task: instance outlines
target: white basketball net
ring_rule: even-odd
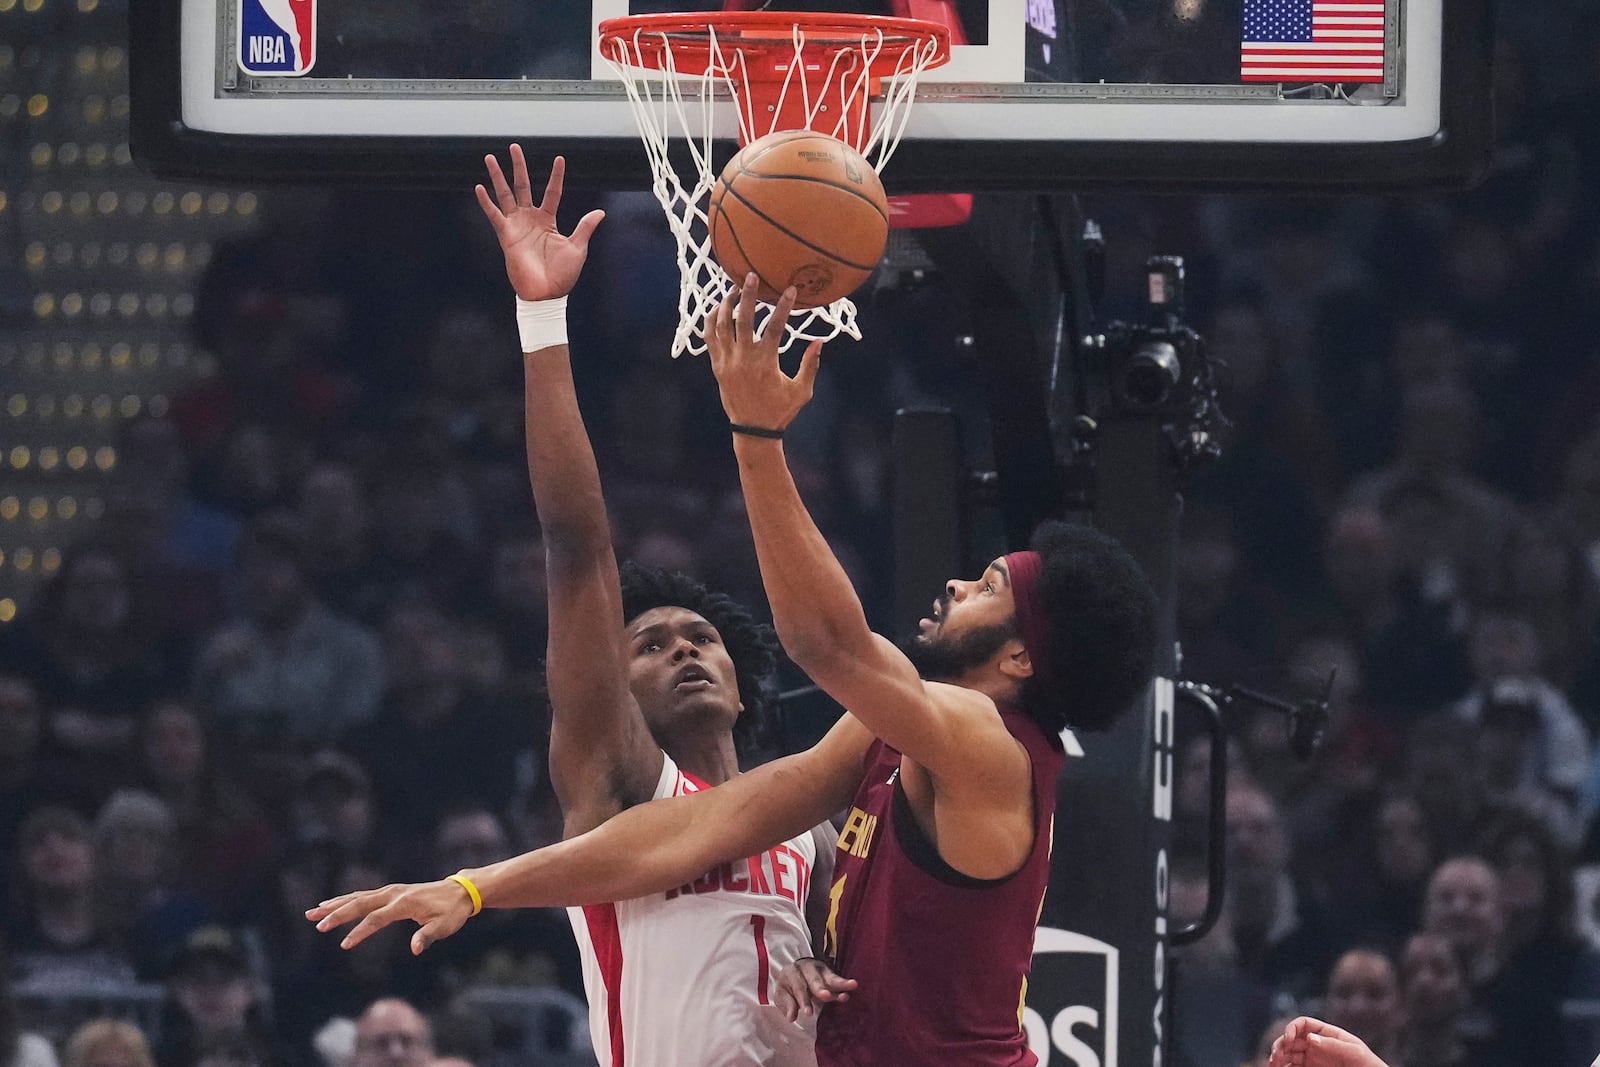
[[[712,168],[713,129],[719,96],[724,108],[737,101],[742,144],[772,133],[790,92],[801,94],[806,127],[856,145],[879,173],[901,140],[918,79],[940,53],[939,42],[895,43],[901,50],[893,72],[881,77],[882,91],[874,106],[860,113],[859,128],[851,129],[850,110],[839,97],[866,93],[872,66],[887,44],[882,29],[863,33],[859,41],[833,51],[826,79],[808,79],[803,73],[804,30],[798,25],[793,29],[794,62],[790,63],[765,129],[754,120],[749,75],[737,36],[723,47],[713,26],[706,29],[710,59],[704,71],[678,71],[666,30],[637,30],[629,37],[612,37],[602,43],[602,53],[622,81],[653,171],[652,191],[663,208],[676,242],[681,281],[678,322],[671,355],[705,353],[705,320],[737,284],[715,260],[711,252],[706,205],[718,175]],[[828,340],[842,333],[859,340],[855,305],[846,297],[828,305],[792,313],[779,348],[786,349],[797,340]],[[691,182],[678,175],[668,152],[675,137],[683,139],[695,166]],[[661,70],[640,63],[640,45],[647,40],[661,43]],[[756,324],[759,333],[773,309],[763,302]],[[828,32],[827,40],[837,42],[838,32]],[[845,93],[836,91],[842,77]]]

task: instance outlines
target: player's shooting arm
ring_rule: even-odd
[[[904,654],[870,629],[856,591],[805,506],[788,468],[781,439],[734,432],[734,442],[743,491],[763,581],[780,641],[788,655],[823,689],[879,737],[957,789],[970,784],[980,788],[1013,778],[1020,750],[995,716],[974,714],[970,702],[985,699],[951,686],[926,686]],[[810,398],[821,346],[813,343],[792,380],[779,367],[777,341],[793,301],[786,293],[759,341],[751,336],[756,287],[748,282],[739,295],[739,315],[733,316],[733,295],[723,304],[709,325],[707,339],[725,410],[733,424],[783,429]]]
[[[847,804],[859,781],[862,760],[873,739],[868,731],[847,714],[814,748],[767,764],[713,789],[637,805],[586,833],[546,848],[462,873],[480,894],[483,908],[512,908],[585,905],[639,897],[684,885],[717,864],[754,855],[811,828]],[[324,931],[361,919],[342,944],[350,948],[393,921],[409,919],[422,926],[413,939],[413,952],[459,928],[474,912],[464,885],[447,880],[416,885],[396,885],[349,894],[312,907],[306,914]]]
[[[596,463],[579,408],[563,330],[524,354],[526,447],[529,476],[546,550],[549,624],[546,682],[553,715],[550,748],[551,779],[570,835],[587,830],[629,804],[649,798],[659,777],[662,756],[652,740],[627,683],[618,572]],[[487,160],[498,206],[479,185],[479,201],[497,232],[514,288],[524,300],[547,300],[566,295],[578,278],[599,213],[587,215],[568,238],[555,227],[565,161],[555,160],[542,204],[533,206],[526,163],[519,146],[512,147],[513,181],[509,187],[493,156]]]

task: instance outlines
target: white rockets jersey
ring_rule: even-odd
[[[677,890],[605,905],[567,909],[582,958],[594,1050],[601,1067],[815,1067],[813,1021],[802,1014],[806,1029],[786,1020],[775,1003],[776,979],[782,969],[811,952],[804,912],[815,856],[814,838],[807,832],[756,857],[722,865]],[[663,770],[652,799],[683,795],[705,788],[664,755]]]

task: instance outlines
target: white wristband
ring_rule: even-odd
[[[528,301],[518,297],[516,301],[516,314],[522,350],[526,354],[542,349],[568,343],[566,316],[567,296],[563,296],[551,299],[536,301]]]

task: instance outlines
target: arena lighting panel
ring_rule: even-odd
[[[901,148],[883,174],[890,191],[1122,188],[1411,188],[1467,183],[1484,169],[1489,149],[1492,30],[1488,0],[1382,0],[1373,16],[1374,0],[1175,0],[1148,26],[1133,16],[1133,0],[1109,0],[1109,7],[1129,6],[1129,26],[1098,25],[1077,0],[966,0],[955,5],[964,21],[949,64],[924,74]],[[295,56],[261,43],[263,0],[132,0],[133,151],[142,164],[164,177],[452,182],[475,180],[483,152],[518,138],[535,158],[561,151],[571,159],[578,181],[619,188],[644,187],[649,174],[622,86],[598,50],[596,27],[605,18],[670,9],[668,4],[621,0],[531,8],[501,0],[477,6],[501,20],[495,27],[452,22],[460,5],[443,6],[412,25],[352,8],[348,0],[311,0],[316,24],[300,56],[310,67],[298,76],[261,68]],[[1366,8],[1368,29],[1351,31],[1367,56],[1381,43],[1381,66],[1340,82],[1338,71],[1296,82],[1279,67],[1250,67],[1251,40],[1261,37],[1263,10],[1293,22],[1297,5],[1307,15],[1305,41],[1281,45],[1283,55],[1326,53],[1328,45],[1308,36],[1312,21]],[[713,118],[713,130],[731,154],[737,132],[731,100]]]

